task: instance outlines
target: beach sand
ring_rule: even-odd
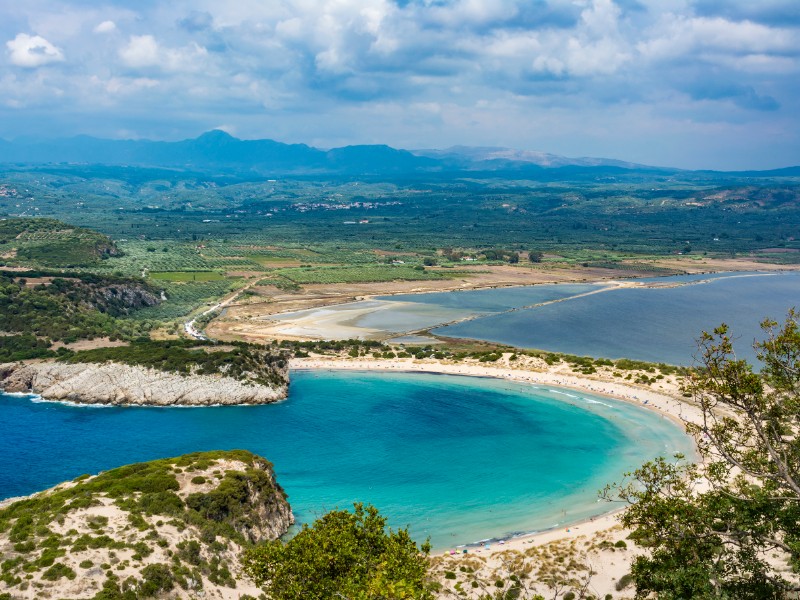
[[[634,556],[639,552],[627,538],[630,532],[623,529],[618,522],[620,508],[607,514],[547,531],[491,543],[487,547],[469,547],[464,555],[462,546],[436,553],[433,561],[434,569],[445,588],[441,597],[450,597],[456,583],[461,583],[460,589],[467,591],[467,598],[477,598],[482,591],[466,584],[477,575],[491,581],[508,574],[506,566],[509,562],[528,561],[537,565],[546,563],[542,555],[570,552],[579,563],[588,565],[593,572],[590,585],[591,593],[601,598],[610,593],[617,598],[634,595],[632,589],[624,590],[622,597],[616,588],[617,582],[628,573]],[[659,381],[655,389],[630,383],[608,373],[576,376],[565,363],[551,366],[536,358],[526,356],[512,362],[507,353],[497,364],[489,365],[473,362],[452,362],[429,359],[376,359],[367,357],[353,358],[318,356],[290,360],[290,368],[311,370],[330,369],[397,372],[417,372],[500,378],[511,381],[565,387],[607,396],[639,405],[646,409],[655,411],[681,425],[691,422],[700,422],[702,414],[699,408],[683,397],[678,380],[672,376]],[[444,572],[456,573],[456,579],[444,578]],[[460,567],[475,571],[466,578]],[[625,541],[626,548],[613,547],[620,540]],[[542,587],[538,592],[552,595],[552,591]]]

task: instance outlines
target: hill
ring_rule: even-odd
[[[197,453],[125,466],[92,476],[85,475],[0,509],[0,554],[4,557],[0,579],[0,598],[27,598],[58,597],[132,600],[167,595],[183,598],[206,596],[244,597],[243,593],[259,594],[240,574],[239,557],[246,546],[282,536],[294,520],[282,487],[276,482],[271,463],[245,450]]]
[[[17,218],[0,220],[0,264],[16,265],[21,264],[49,267],[71,267],[94,266],[107,257],[120,255],[120,251],[112,240],[106,236],[90,229],[72,226],[55,219],[45,218]]]
[[[123,318],[143,308],[158,305],[162,300],[158,290],[141,280],[76,272],[0,270],[0,332],[19,334],[66,341],[103,336],[131,338],[143,335],[147,330],[146,323]],[[8,340],[4,338],[0,342],[0,358],[4,357],[2,350]]]

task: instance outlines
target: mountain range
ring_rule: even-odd
[[[356,175],[393,175],[427,173],[486,173],[536,176],[551,171],[617,172],[630,170],[669,173],[677,170],[602,158],[571,158],[542,152],[493,147],[456,146],[446,149],[402,150],[383,145],[356,145],[324,150],[301,144],[288,144],[268,139],[242,140],[220,130],[212,130],[196,138],[173,142],[142,140],[113,140],[84,136],[49,140],[23,138],[12,141],[0,140],[0,164],[95,164],[146,167],[167,167],[200,171],[218,170],[263,175],[308,175],[321,174]],[[747,172],[748,176],[768,175],[800,176],[800,166],[773,171]]]

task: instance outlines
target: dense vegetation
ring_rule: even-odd
[[[353,511],[335,510],[326,514],[311,525],[307,525],[288,542],[275,541],[252,548],[246,553],[243,562],[246,571],[255,582],[266,590],[268,597],[274,600],[328,600],[332,598],[347,598],[355,600],[433,600],[428,575],[428,555],[430,548],[427,543],[420,548],[409,536],[407,530],[387,531],[385,518],[373,507],[356,504]]]
[[[216,348],[213,343],[191,340],[154,341],[142,339],[124,346],[105,347],[71,353],[61,353],[59,360],[71,363],[96,363],[115,362],[145,367],[187,375],[192,374],[207,375],[220,374],[237,379],[265,385],[281,385],[285,383],[284,370],[286,366],[286,358],[282,353],[245,343],[237,343]]]
[[[0,362],[8,362],[39,358],[45,358],[57,356],[58,352],[51,350],[51,341],[47,339],[37,338],[35,335],[27,334],[21,335],[0,335]]]
[[[507,261],[535,252],[572,256],[581,262],[617,262],[628,254],[659,255],[706,252],[727,255],[756,251],[778,259],[797,261],[798,257],[784,251],[800,249],[800,214],[797,210],[800,194],[797,178],[625,170],[602,172],[543,171],[537,178],[514,179],[498,174],[476,173],[471,176],[422,175],[410,177],[311,180],[303,178],[272,180],[116,167],[42,167],[0,172],[0,182],[10,193],[0,197],[0,215],[15,216],[37,209],[37,215],[64,219],[112,235],[126,252],[138,253],[137,265],[154,271],[264,268],[266,260],[282,256],[309,263],[381,262],[368,252],[374,249],[418,253],[419,262],[436,250]]]
[[[786,575],[800,566],[800,441],[800,315],[792,311],[784,324],[764,322],[765,341],[755,344],[763,367],[759,373],[733,354],[730,334],[724,325],[701,339],[702,365],[688,387],[704,413],[702,422],[688,426],[697,440],[704,462],[699,465],[662,459],[647,464],[633,474],[631,485],[613,488],[617,496],[632,504],[622,516],[622,523],[633,530],[632,536],[647,552],[634,560],[632,572],[639,599],[656,594],[660,599],[713,598],[762,599],[795,597],[797,577]],[[701,476],[709,483],[708,489],[696,483]],[[781,568],[787,561],[790,569]]]
[[[161,301],[156,289],[140,280],[73,272],[32,271],[24,273],[0,270],[0,327],[4,332],[30,334],[55,340],[73,341],[78,339],[105,336],[129,338],[143,334],[150,328],[147,322],[118,318],[127,316],[144,307],[158,305]]]
[[[176,170],[72,165],[40,166],[0,169],[0,220],[0,262],[13,267],[70,266],[104,275],[144,278],[167,299],[129,314],[132,320],[165,322],[170,327],[202,305],[243,286],[259,283],[275,292],[296,293],[313,284],[355,285],[389,281],[467,279],[484,265],[506,265],[521,270],[560,269],[614,269],[615,276],[678,273],[681,267],[656,262],[679,254],[690,257],[751,255],[754,260],[788,263],[800,262],[800,180],[790,174],[769,176],[633,170],[544,170],[524,176],[496,173],[391,175],[383,178],[298,177],[275,180],[229,173],[216,175]],[[147,330],[145,325],[128,324],[123,338]]]
[[[89,229],[71,226],[54,219],[38,218],[21,218],[10,220],[0,220],[0,264],[5,260],[21,259],[27,263],[49,267],[76,267],[98,265],[102,259],[121,254],[115,244],[106,236]]]
[[[94,596],[97,600],[150,598],[178,589],[199,593],[207,583],[233,588],[235,581],[232,571],[240,548],[258,539],[253,533],[263,528],[265,517],[274,507],[285,503],[285,494],[272,477],[272,464],[244,450],[197,453],[116,468],[93,477],[82,476],[67,486],[17,502],[0,511],[0,543],[3,547],[1,585],[13,593],[32,589],[47,590],[49,582],[57,583],[60,579],[75,580],[77,576],[100,577],[103,588]],[[121,525],[104,516],[87,514],[85,510],[106,504],[118,508],[124,517]],[[117,572],[132,568],[139,576],[119,577]],[[224,464],[242,464],[242,470],[224,469]],[[184,533],[188,539],[178,542],[174,530]],[[61,527],[66,521],[71,527],[65,531]]]

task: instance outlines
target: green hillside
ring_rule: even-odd
[[[0,221],[0,264],[53,267],[79,267],[96,265],[102,260],[111,256],[118,256],[120,252],[112,240],[106,236],[86,228],[75,227],[54,219],[46,218],[18,218]]]

